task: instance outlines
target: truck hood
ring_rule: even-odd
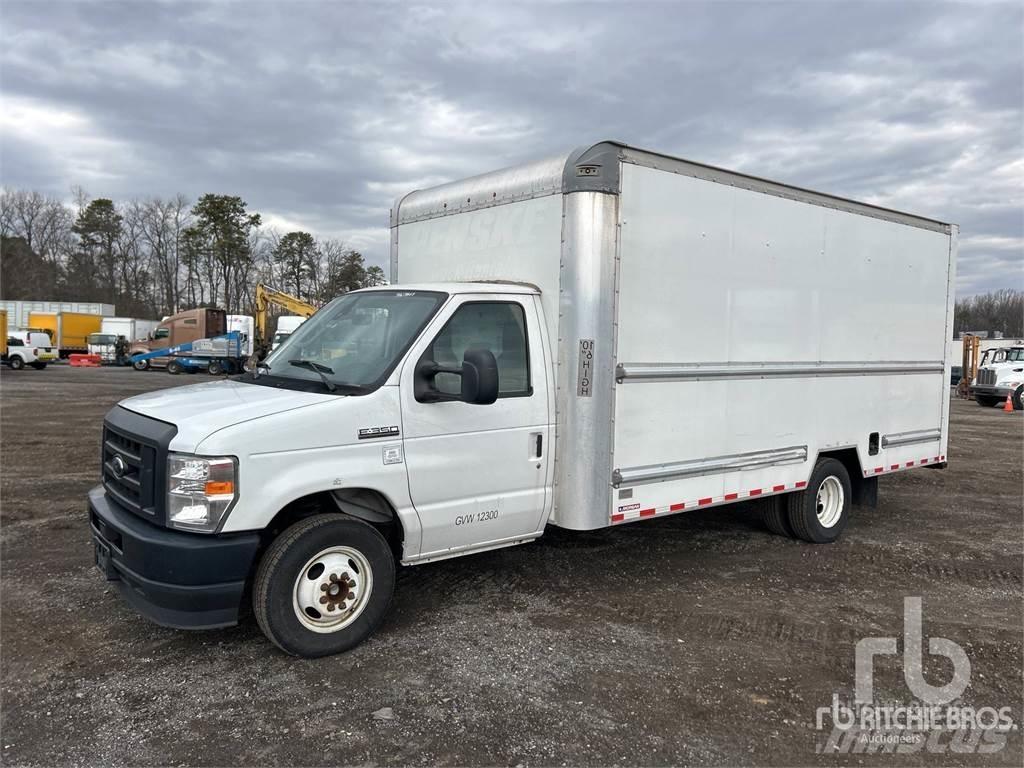
[[[178,430],[171,447],[175,450],[191,451],[205,438],[223,428],[278,413],[336,401],[339,396],[282,389],[226,380],[160,390],[132,397],[118,403],[122,408],[177,426]]]

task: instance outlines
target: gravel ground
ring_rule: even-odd
[[[202,381],[205,377],[51,366],[44,371],[0,372],[2,616],[2,762],[9,765],[491,764],[1022,765],[1021,731],[1011,731],[1002,750],[991,754],[819,755],[815,749],[829,734],[815,730],[815,710],[853,691],[855,642],[864,637],[901,634],[903,596],[923,597],[925,637],[947,637],[964,647],[973,668],[964,704],[1012,708],[1014,721],[1022,720],[1022,465],[1022,416],[954,400],[948,470],[903,472],[881,478],[878,509],[859,509],[836,545],[812,546],[768,534],[748,504],[689,513],[586,534],[552,532],[534,544],[403,570],[391,614],[374,637],[349,654],[310,662],[284,656],[265,640],[251,620],[233,629],[194,633],[160,629],[134,614],[95,569],[85,509],[85,492],[98,481],[98,447],[102,414],[130,394]],[[903,702],[910,699],[899,662],[876,662],[875,694]],[[924,673],[937,686],[949,679],[951,666],[928,655]]]

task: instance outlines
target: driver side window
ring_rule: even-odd
[[[499,397],[531,396],[532,392],[529,374],[529,362],[525,316],[522,305],[511,302],[471,302],[460,306],[423,355],[442,366],[455,368],[461,365],[465,351],[474,348],[487,348],[495,357],[498,368]],[[460,395],[462,378],[455,374],[437,373],[434,380],[435,388],[443,394]]]

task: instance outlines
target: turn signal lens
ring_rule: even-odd
[[[219,482],[215,481],[207,481],[205,484],[205,493],[207,496],[222,495],[232,495],[234,492],[234,484],[230,481],[223,481]]]

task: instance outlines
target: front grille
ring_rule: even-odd
[[[154,501],[153,472],[156,462],[156,451],[154,447],[145,445],[130,435],[123,433],[106,424],[103,433],[102,466],[103,484],[108,494],[123,507],[136,514],[155,517],[156,512]]]
[[[997,376],[997,372],[993,369],[979,369],[977,377],[977,385],[986,386],[993,386],[996,384]]]

